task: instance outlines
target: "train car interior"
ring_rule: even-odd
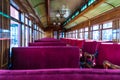
[[[0,80],[120,80],[120,0],[0,0]]]

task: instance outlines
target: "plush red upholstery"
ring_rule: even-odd
[[[36,42],[60,42],[60,40],[52,38],[44,38],[40,39],[34,41]]]
[[[79,46],[77,47],[82,48],[83,46],[83,44],[85,40],[80,40],[74,39],[64,38],[59,39],[63,42],[64,42],[72,46]]]
[[[101,43],[98,49],[98,57],[96,59],[96,63],[98,67],[102,66],[103,65],[103,61],[107,60],[114,64],[119,65],[120,67],[120,44],[106,43]]]
[[[71,40],[70,43],[71,46],[76,46],[77,42],[77,40],[75,39],[69,39]]]
[[[120,80],[120,70],[114,70],[98,69],[38,69],[36,70],[0,70],[0,80]]]
[[[79,49],[78,47],[74,47],[58,46],[37,46],[35,47],[20,47],[14,48],[12,49],[13,55],[13,69],[34,69],[49,68],[76,68],[80,67],[79,64]]]
[[[96,52],[98,45],[97,47],[97,42],[95,41],[85,41],[82,49],[83,52],[89,52],[87,53],[94,54]]]
[[[66,46],[66,43],[60,42],[36,42],[34,43],[30,43],[27,45],[32,46]]]
[[[77,40],[77,42],[76,46],[79,46],[77,47],[82,48],[84,44],[85,40]]]

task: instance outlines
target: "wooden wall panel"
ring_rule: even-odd
[[[3,37],[0,38],[0,68],[7,68],[8,62],[8,57],[10,45],[10,39],[9,39],[5,37],[4,39],[4,35],[1,33]],[[6,30],[10,31],[10,27],[9,24],[10,26],[9,22],[10,24],[10,19],[2,15],[0,15],[0,29],[2,30]],[[10,4],[9,0],[1,0],[0,5],[0,11],[4,13],[5,14],[9,15],[10,13]]]
[[[47,37],[52,38],[53,36],[53,31],[45,31],[45,37]]]

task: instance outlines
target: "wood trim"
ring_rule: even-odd
[[[49,26],[50,23],[50,0],[46,0],[46,8],[47,18],[47,22]]]
[[[67,24],[68,25],[76,20],[80,17],[82,16],[89,11],[96,8],[96,7],[100,5],[104,2],[106,1],[104,0],[98,0],[98,1],[90,6],[82,12],[76,17]]]
[[[116,7],[118,8],[115,8],[100,15],[98,15],[98,16],[91,19],[90,20],[90,25],[89,24],[89,20],[81,23],[77,25],[76,26],[71,28],[72,29],[66,30],[69,31],[74,30],[86,27],[89,27],[93,25],[100,24],[101,24],[108,21],[116,19],[119,19],[120,17],[120,7]]]

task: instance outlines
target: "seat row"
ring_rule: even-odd
[[[66,43],[60,41],[60,40],[48,38],[43,39],[39,40],[39,42],[29,43],[29,46],[27,47],[16,47],[12,48],[12,54],[13,54],[12,58],[12,62],[13,66],[12,69],[41,69],[58,68],[78,68],[80,67],[79,60],[79,52],[80,52],[78,47],[72,46],[66,46]]]
[[[66,60],[68,55],[65,54],[73,55],[72,56],[76,55],[77,61],[74,56],[75,62],[77,62],[77,65],[80,61],[79,67],[83,67],[98,68],[104,68],[106,66],[105,64],[107,64],[108,67],[110,65],[110,63],[117,65],[120,65],[119,61],[120,61],[119,57],[120,51],[119,52],[120,48],[120,44],[116,43],[111,43],[98,41],[86,40],[71,40],[73,44],[74,43],[75,43],[74,46],[66,46],[66,44],[68,44],[70,40],[68,39],[62,39],[57,41],[57,39],[49,38],[45,38],[41,40],[38,41],[40,42],[29,43],[29,47],[23,47],[13,48],[13,56],[15,56],[13,59],[19,59],[19,62],[13,62],[14,64],[16,63],[20,63],[22,57],[23,56],[25,55],[30,55],[28,54],[32,55],[35,54],[39,56],[42,53],[47,54],[45,55],[49,55],[46,53],[57,53],[56,55],[62,54],[60,55],[62,55],[60,59],[59,60],[62,61],[61,59],[64,58],[65,55],[66,57],[65,56]],[[74,52],[77,50],[72,48],[75,48],[77,47],[79,52]],[[38,48],[39,49],[41,49],[37,52],[33,51]],[[21,57],[20,55],[19,57],[20,54],[21,55],[20,51],[24,51],[21,53],[23,53]],[[50,54],[53,59],[55,57],[51,55],[53,54]],[[24,64],[24,65],[28,65],[26,64],[25,63],[27,62],[23,61],[21,62],[25,62]],[[51,50],[50,52],[48,49],[49,47]],[[19,52],[14,52],[14,50],[16,50]],[[47,58],[46,59],[48,59],[47,57],[49,56],[43,56]],[[105,63],[103,62],[107,62],[108,63],[103,64]],[[44,51],[42,50],[46,50],[46,52]],[[37,53],[41,53],[39,55]],[[44,61],[46,60],[42,60],[40,61]],[[29,63],[31,62],[33,61],[29,61]],[[28,58],[26,61],[29,60]],[[17,56],[16,58],[17,54],[18,56],[18,58]],[[79,57],[80,59],[80,60],[78,59]],[[36,61],[35,61],[35,62],[39,63]],[[67,64],[67,63],[68,62],[64,63]],[[37,47],[40,46],[42,47]],[[17,60],[12,60],[15,61]],[[57,64],[57,59],[56,62]],[[23,64],[19,64],[22,65],[23,65]],[[76,47],[75,45],[76,43]],[[66,53],[65,51],[66,49]],[[51,60],[47,60],[49,61]],[[65,62],[64,60],[63,62]],[[109,61],[109,65],[108,64]],[[19,67],[21,67],[20,65]],[[40,66],[39,68],[41,68]],[[46,66],[45,68],[47,68]],[[69,60],[70,62],[70,59]],[[70,65],[69,66],[70,68]],[[60,69],[60,66],[59,67]]]
[[[118,69],[115,70],[111,69],[89,69],[83,68],[81,69],[77,66],[79,66],[78,60],[79,62],[79,54],[82,53],[83,56],[84,54],[84,52],[88,52],[91,54],[92,52],[93,56],[97,49],[96,60],[97,64],[99,68],[101,66],[104,60],[108,60],[114,63],[119,65],[119,61],[120,60],[118,54],[119,56],[120,50],[120,46],[119,44],[107,43],[102,43],[100,42],[96,44],[96,42],[95,41],[87,42],[85,40],[83,47],[82,45],[82,50],[80,53],[80,49],[78,47],[74,46],[35,46],[23,47],[13,48],[13,61],[14,67],[12,68],[16,70],[0,70],[0,80],[89,80],[87,79],[94,80],[119,80],[120,78],[120,70]],[[21,68],[23,69],[22,70],[17,70],[15,69],[19,69]],[[23,70],[24,69],[27,69],[30,68],[30,70]],[[116,59],[117,60],[110,60],[112,59]],[[92,45],[90,44],[95,43]],[[86,44],[88,43],[89,45]],[[81,45],[80,43],[79,45]],[[88,47],[85,47],[86,46]],[[91,50],[92,49],[94,50]],[[110,55],[112,56],[109,56]],[[115,55],[117,56],[114,56]],[[108,56],[110,57],[107,57]],[[41,63],[43,64],[40,64]]]
[[[110,66],[111,65],[110,63],[112,63],[112,66],[115,64],[115,65],[119,65],[120,66],[120,57],[119,59],[120,53],[120,44],[118,43],[114,43],[110,41],[111,42],[107,41],[106,42],[104,41],[105,42],[101,41],[86,40],[82,40],[70,39],[63,38],[61,39],[64,43],[65,42],[70,45],[74,44],[74,46],[78,46],[79,45],[77,44],[82,45],[78,47],[81,48],[81,54],[80,52],[81,56],[81,66],[86,64],[88,68],[89,67],[99,68],[103,68],[105,67],[105,63],[107,66]],[[118,67],[115,68],[120,68],[120,67],[116,66]],[[108,62],[106,63],[104,62]],[[85,67],[84,65],[83,67]],[[108,63],[109,62],[109,65]]]
[[[29,70],[0,70],[0,80],[120,80],[120,70],[114,70],[98,69],[74,69],[69,68],[65,69],[45,69]]]

